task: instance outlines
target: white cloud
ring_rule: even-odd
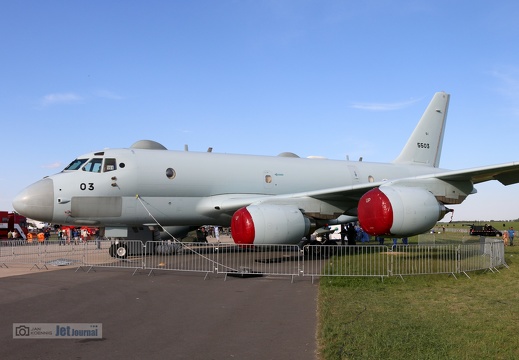
[[[66,104],[79,103],[93,97],[96,98],[100,98],[112,100],[121,100],[125,98],[113,92],[106,90],[98,90],[89,96],[85,97],[74,93],[54,93],[46,95],[42,98],[41,103],[44,106],[49,106],[59,104]]]
[[[42,104],[45,106],[48,106],[56,104],[60,104],[77,103],[83,100],[84,99],[80,96],[76,94],[72,93],[55,93],[53,94],[49,94],[44,96],[42,100]]]
[[[388,103],[354,103],[349,107],[356,109],[372,111],[392,111],[401,109],[407,107],[420,100],[421,99],[415,99],[417,100],[412,100],[404,102]]]

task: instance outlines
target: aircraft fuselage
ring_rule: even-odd
[[[108,149],[101,152],[86,154],[77,158],[85,160],[84,164],[98,158],[100,172],[83,170],[66,170],[46,178],[26,189],[17,199],[24,198],[24,214],[47,222],[76,225],[87,225],[132,226],[159,222],[162,226],[211,224],[229,226],[232,214],[226,211],[226,204],[233,203],[227,194],[238,194],[232,199],[246,198],[309,192],[324,189],[339,188],[371,182],[378,182],[417,176],[441,170],[428,167],[320,159],[312,159],[271,156],[239,155],[161,150],[135,149]],[[345,197],[343,205],[335,199],[329,201],[344,212],[357,206],[355,201],[349,202]],[[105,167],[108,158],[114,169]],[[38,186],[44,189],[34,191]]]

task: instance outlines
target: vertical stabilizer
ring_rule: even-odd
[[[450,95],[444,92],[437,92],[434,96],[399,156],[394,161],[394,163],[403,164],[414,164],[434,167],[438,167],[440,160],[446,120]]]

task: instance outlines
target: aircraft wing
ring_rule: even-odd
[[[279,195],[246,195],[242,194],[236,195],[229,194],[212,197],[211,203],[205,204],[208,211],[217,208],[226,212],[231,212],[248,205],[255,204],[292,204],[306,210],[317,202],[322,207],[323,202],[343,211],[356,208],[361,197],[368,191],[383,185],[402,184],[419,187],[423,180],[432,179],[437,179],[449,182],[470,182],[475,184],[492,180],[496,180],[505,185],[519,183],[519,162],[512,162],[503,164],[458,170],[440,172],[412,177],[380,182],[367,183],[295,193]]]
[[[339,209],[341,213],[348,209],[356,208],[359,200],[364,193],[385,183],[386,182],[375,182],[361,184],[303,192],[279,195],[259,195],[229,194],[213,196],[203,200],[199,206],[199,209],[208,214],[216,210],[231,213],[242,207],[250,205],[268,204],[289,205],[295,205],[305,210],[312,208],[318,207],[323,210],[323,204],[330,204],[331,208],[337,206],[336,210],[329,209],[332,213]]]
[[[390,181],[383,181],[331,188],[299,193],[274,196],[262,199],[261,202],[269,202],[275,199],[279,200],[284,199],[292,199],[304,197],[308,197],[326,201],[349,201],[356,202],[368,191],[385,184],[395,184],[401,182],[408,184],[415,182],[418,187],[422,180],[431,179],[438,179],[446,181],[469,181],[475,184],[492,180],[496,180],[505,185],[510,185],[519,183],[519,162],[513,162],[504,164],[484,166],[460,170],[452,170]]]
[[[519,162],[512,162],[498,165],[493,165],[467,169],[434,174],[426,177],[432,177],[447,181],[465,181],[469,180],[474,184],[492,180],[496,180],[505,185],[509,185],[519,183]]]

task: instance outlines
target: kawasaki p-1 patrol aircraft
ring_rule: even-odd
[[[450,94],[440,92],[435,95],[399,156],[391,164],[300,158],[291,152],[273,156],[232,155],[209,152],[169,151],[161,144],[148,140],[138,141],[129,148],[104,150],[81,155],[61,172],[43,179],[24,189],[13,201],[13,208],[24,216],[46,222],[60,224],[117,227],[153,226],[162,228],[175,227],[179,229],[194,228],[205,224],[231,226],[232,235],[236,244],[296,244],[319,227],[358,220],[362,228],[371,235],[402,237],[416,235],[427,231],[450,210],[446,205],[459,204],[469,195],[476,192],[473,185],[484,181],[497,180],[505,185],[519,183],[519,162],[452,171],[440,169],[439,164]]]

